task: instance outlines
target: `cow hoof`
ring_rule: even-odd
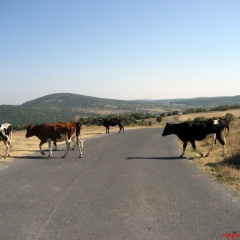
[[[180,154],[182,155],[178,156],[182,158],[183,156],[183,154]]]
[[[45,153],[43,152],[40,153],[43,155],[45,155]]]
[[[84,156],[80,155],[79,158],[82,158]]]

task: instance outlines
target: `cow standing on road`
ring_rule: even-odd
[[[42,149],[42,145],[47,142],[48,143],[49,151],[49,157],[52,156],[52,149],[51,145],[54,141],[58,142],[65,141],[66,143],[66,151],[62,158],[65,158],[70,148],[70,142],[74,134],[74,132],[76,132],[77,142],[76,140],[79,150],[79,158],[83,157],[82,156],[83,144],[80,134],[81,132],[81,124],[79,123],[44,123],[46,124],[34,125],[29,125],[27,129],[26,138],[28,138],[32,136],[36,136],[41,140],[39,146],[41,155],[45,155],[45,154]]]
[[[106,127],[106,133],[109,133],[109,126],[114,126],[118,125],[119,127],[119,132],[120,134],[121,130],[122,130],[124,134],[124,126],[122,122],[122,119],[120,118],[106,118],[104,119],[99,119],[100,124],[101,124]]]
[[[200,141],[204,139],[210,134],[216,134],[216,138],[221,144],[223,148],[223,154],[221,155],[225,156],[226,154],[225,146],[226,140],[225,142],[225,137],[222,137],[222,133],[229,123],[229,120],[225,119],[218,119],[220,120],[204,121],[188,121],[181,123],[177,124],[171,123],[167,123],[162,134],[162,136],[173,134],[177,135],[179,139],[183,142],[183,149],[182,153],[179,157],[183,157],[185,152],[188,141],[190,141],[191,144],[194,150],[199,153],[202,158],[203,154],[197,149],[195,144],[195,140]],[[214,144],[213,144],[206,155],[207,157],[213,148]]]
[[[0,141],[3,141],[6,147],[6,152],[5,157],[8,157],[9,155],[9,150],[11,147],[12,132],[12,128],[11,124],[7,123],[4,123],[0,125]]]

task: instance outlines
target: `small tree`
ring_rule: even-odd
[[[172,115],[178,115],[179,113],[179,111],[177,110],[175,111],[174,112],[173,110]]]
[[[162,120],[162,116],[157,116],[156,121],[160,123]]]
[[[235,118],[235,116],[233,114],[229,113],[228,113],[224,116],[229,120],[234,120]]]

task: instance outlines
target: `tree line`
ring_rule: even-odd
[[[194,113],[204,112],[215,111],[224,111],[232,109],[238,109],[240,108],[240,104],[236,104],[232,105],[222,105],[212,108],[208,109],[204,108],[200,108],[192,109],[194,108],[186,109],[184,112],[183,110],[183,114]]]
[[[111,114],[106,116],[96,116],[84,117],[80,117],[77,121],[84,125],[89,125],[89,126],[93,125],[97,125],[100,126],[100,122],[99,119],[108,118],[121,118],[123,121],[125,126],[136,125],[147,126],[151,126],[152,124],[151,118],[156,118],[156,114],[146,113],[134,112],[136,113],[119,115],[115,114]],[[14,130],[23,130],[27,129],[28,125],[28,124],[21,125],[17,124],[13,126]],[[67,120],[64,121],[68,122],[75,121],[77,120],[71,119]],[[54,121],[57,122],[64,122],[62,121]]]

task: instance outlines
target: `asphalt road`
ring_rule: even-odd
[[[9,163],[5,162],[0,163],[0,240],[12,239],[21,240],[64,240],[68,239],[75,240],[113,240],[117,239],[122,240],[201,239],[224,239],[231,238],[224,235],[232,233],[240,234],[240,197],[207,176],[199,170],[187,159],[176,157],[180,155],[174,136],[168,136],[163,138],[161,129],[146,128],[148,129],[128,130],[124,134],[112,133],[88,139],[84,142],[83,159],[78,159],[78,150],[71,151],[65,159],[60,158],[64,150],[53,152],[53,157],[49,158],[41,156],[39,152],[25,158],[20,158]]]

